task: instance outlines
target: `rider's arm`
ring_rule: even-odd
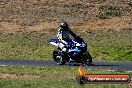
[[[61,43],[66,44],[68,43],[64,40],[63,40],[62,36],[62,32],[61,29],[58,30],[57,38],[60,42],[61,40]]]
[[[69,32],[74,38],[78,36],[73,32],[74,31],[69,30]]]
[[[62,38],[62,36],[61,29],[58,30],[57,39],[61,40]]]

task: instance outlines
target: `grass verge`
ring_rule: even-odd
[[[38,79],[26,79],[20,78],[22,79],[10,78],[1,78],[0,81],[0,87],[3,88],[57,88],[55,87],[60,88],[80,88],[84,87],[93,88],[121,88],[126,88],[130,87],[126,84],[89,84],[82,86],[78,84],[77,85],[76,78],[78,71],[78,67],[72,67],[74,68],[68,67],[0,67],[0,73],[6,73],[25,74],[36,75],[41,77]],[[113,71],[97,70],[87,70],[87,74],[104,74],[102,73],[109,74],[125,74],[129,72],[117,71]],[[132,73],[128,73],[132,75]]]
[[[54,38],[54,36],[56,36],[55,30],[47,30],[49,31],[35,32],[26,32],[8,33],[0,33],[0,59],[48,59],[52,58],[52,52],[56,48],[49,44],[49,42],[50,38]],[[89,51],[93,58],[97,60],[112,61],[132,61],[132,35],[132,30],[124,30],[120,31],[112,30],[89,30],[87,31],[82,33],[78,33],[83,39],[87,41]]]

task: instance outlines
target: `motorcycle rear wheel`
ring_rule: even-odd
[[[92,65],[92,58],[90,54],[88,53],[90,52],[87,52],[83,55],[82,59],[82,63],[84,66],[88,66]]]

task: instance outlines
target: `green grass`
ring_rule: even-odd
[[[49,44],[49,39],[54,37],[56,33],[56,30],[52,31],[49,30],[48,32],[42,31],[44,32],[18,32],[14,34],[4,33],[1,32],[0,35],[0,59],[50,59],[52,58],[52,54],[53,50],[57,47],[55,47]],[[93,58],[97,60],[121,61],[132,61],[132,31],[130,30],[114,31],[116,30],[104,30],[106,31],[100,30],[89,30],[81,34],[79,32],[78,34],[84,39],[88,42],[88,47],[89,51]]]
[[[81,35],[82,37],[88,41],[89,45],[89,50],[92,55],[94,59],[101,60],[105,60],[109,61],[107,60],[114,61],[132,61],[132,38],[131,34],[132,36],[132,31],[130,30],[119,31],[111,30],[104,31],[96,30],[97,31],[93,30],[90,30]]]
[[[40,33],[41,34],[37,34],[37,32],[30,33],[26,33],[20,32],[21,33],[11,34],[4,34],[4,33],[0,35],[1,36],[0,39],[0,58],[3,59],[47,59],[51,58],[53,49],[54,49],[50,44],[49,46],[49,42],[48,42],[50,38],[46,38],[48,37],[44,35],[46,34]]]
[[[112,88],[126,88],[130,87],[126,84],[87,84],[83,86],[79,85],[76,81],[76,77],[78,72],[78,67],[73,68],[69,67],[38,67],[0,67],[0,72],[3,73],[8,73],[25,74],[32,74],[40,76],[40,78],[38,79],[31,79],[33,80],[27,79],[17,79],[5,78],[1,78],[0,81],[0,87],[3,88],[57,88],[55,87],[60,88],[80,88],[84,87],[89,88],[107,88],[105,87]],[[117,71],[113,71],[97,70],[87,70],[87,74],[118,74],[129,74],[127,73],[129,72]],[[129,73],[130,74],[132,75],[132,73]]]

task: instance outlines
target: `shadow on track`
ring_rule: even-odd
[[[95,66],[107,67],[112,66],[119,66],[121,65],[113,64],[92,64],[87,66],[92,66],[90,67]],[[66,64],[62,66],[84,66],[82,64],[72,63],[69,64],[69,63]]]

